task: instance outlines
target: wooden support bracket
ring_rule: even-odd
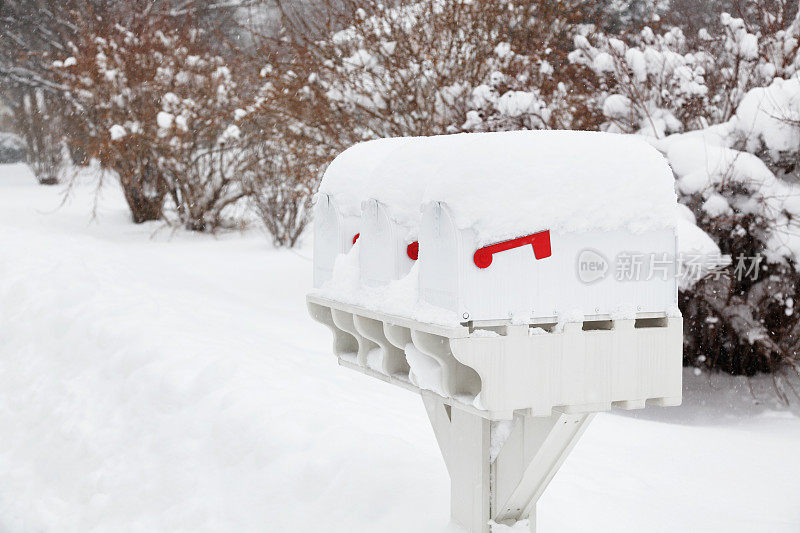
[[[522,520],[529,520],[531,533],[536,530],[536,503],[594,416],[590,413],[570,414],[556,411],[549,417],[534,417],[529,414],[515,413],[513,421],[500,423],[513,423],[510,433],[501,429],[499,425],[479,416],[457,409],[451,409],[435,394],[422,393],[422,398],[451,478],[451,519],[473,533],[491,533],[490,521],[500,524],[513,524]]]

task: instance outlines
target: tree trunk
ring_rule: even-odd
[[[126,186],[123,182],[123,189],[125,198],[130,210],[133,222],[137,224],[143,223],[149,221],[153,221],[162,219],[163,211],[164,197],[164,193],[158,193],[155,197],[145,194],[138,188],[134,186]]]

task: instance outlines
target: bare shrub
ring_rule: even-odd
[[[310,218],[312,198],[327,164],[349,141],[353,131],[346,115],[337,118],[336,109],[320,91],[309,86],[308,80],[313,78],[314,61],[303,51],[273,46],[260,52],[272,60],[260,70],[261,86],[252,102],[246,109],[246,115],[241,123],[247,160],[242,177],[242,184],[252,206],[276,246],[291,247],[297,243]]]
[[[280,150],[271,145],[253,149],[250,154],[254,159],[253,163],[245,173],[243,183],[254,209],[270,235],[275,246],[292,247],[296,245],[310,219],[311,200],[324,163],[318,155],[305,153],[311,147],[307,142],[285,143]]]
[[[39,183],[45,185],[58,184],[67,163],[64,153],[65,146],[62,116],[63,110],[63,102],[40,89],[30,89],[21,93],[22,98],[13,116],[14,129],[24,139],[26,159]]]

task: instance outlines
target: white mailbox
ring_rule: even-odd
[[[453,311],[464,321],[489,325],[506,321],[533,323],[553,323],[566,312],[578,313],[587,320],[602,320],[628,310],[640,317],[665,317],[677,306],[677,280],[675,268],[676,236],[673,228],[661,228],[635,234],[627,230],[573,232],[543,228],[519,231],[520,236],[487,243],[481,242],[473,229],[460,229],[446,202],[430,202],[424,207],[419,240],[425,244],[425,258],[420,267],[420,296],[423,301]]]
[[[677,203],[670,167],[656,150],[637,137],[588,132],[526,131],[407,139],[387,149],[391,142],[361,144],[358,152],[345,151],[340,157],[367,159],[369,164],[350,164],[366,175],[324,181],[316,212],[328,213],[330,201],[362,182],[360,237],[357,247],[337,241],[342,258],[333,269],[332,251],[315,246],[315,289],[306,297],[311,315],[333,332],[335,353],[341,365],[421,394],[452,478],[451,511],[453,519],[475,533],[488,533],[490,520],[503,524],[527,519],[534,530],[536,502],[595,412],[616,406],[628,409],[681,403],[682,323],[677,307],[676,244]],[[317,221],[315,242],[327,238],[326,227]],[[316,278],[318,260],[328,274]],[[412,243],[418,259],[410,257]]]
[[[340,254],[348,252],[359,237],[361,216],[361,202],[365,199],[374,167],[382,162],[386,156],[409,139],[403,138],[396,139],[380,139],[357,144],[346,150],[333,161],[326,171],[318,193],[314,210],[314,287],[319,287],[330,279],[336,258]]]
[[[363,285],[377,287],[406,276],[417,259],[419,250],[420,206],[431,177],[431,152],[443,152],[458,146],[461,136],[437,136],[425,138],[405,138],[402,147],[388,153],[372,170],[361,209],[360,264],[360,275]]]

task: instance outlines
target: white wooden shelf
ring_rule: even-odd
[[[311,295],[307,299],[311,316],[331,330],[334,337],[334,352],[341,365],[415,392],[424,390],[408,362],[407,351],[413,349],[427,356],[439,370],[440,381],[430,388],[448,405],[494,420],[511,419],[516,410],[535,416],[550,416],[554,408],[566,413],[584,413],[608,410],[613,406],[629,409],[643,408],[648,403],[664,406],[679,405],[681,401],[682,373],[682,319],[678,317],[652,317],[652,312],[643,318],[623,320],[597,320],[564,324],[561,330],[535,334],[543,324],[493,326],[491,330],[477,330],[466,325],[448,326],[419,322],[406,318],[389,315]],[[370,353],[379,366],[370,367]]]

